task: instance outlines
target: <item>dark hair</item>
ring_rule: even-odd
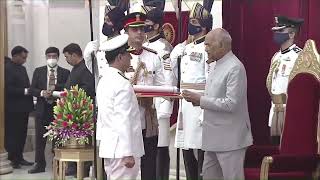
[[[127,52],[126,50],[128,46],[122,46],[114,50],[110,51],[106,51],[105,53],[105,57],[108,63],[109,64],[110,64],[114,63],[115,59],[119,54],[123,54]]]
[[[54,47],[50,47],[46,49],[45,54],[46,55],[50,53],[56,53],[58,56],[59,58],[60,53],[58,48]]]
[[[67,53],[72,54],[74,53],[78,55],[78,56],[82,56],[82,51],[79,45],[75,43],[72,43],[68,45],[63,49],[63,53]]]
[[[28,50],[25,48],[21,46],[15,46],[11,51],[12,58],[15,54],[16,55],[22,53],[28,53]]]

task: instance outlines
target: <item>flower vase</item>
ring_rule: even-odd
[[[86,146],[86,144],[79,144],[75,137],[70,137],[66,142],[64,146],[65,148],[76,149],[85,148]]]

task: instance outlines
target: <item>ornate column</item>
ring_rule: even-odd
[[[6,10],[7,12],[6,4],[6,0],[1,0],[0,3],[0,175],[2,174],[11,173],[13,169],[12,168],[10,164],[10,161],[7,159],[8,155],[4,147],[4,95],[4,56],[7,55],[8,49],[7,28],[7,15]]]

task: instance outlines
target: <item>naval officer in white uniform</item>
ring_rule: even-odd
[[[106,58],[110,66],[106,72],[106,76],[103,76],[100,81],[97,88],[97,103],[99,107],[98,115],[100,118],[101,123],[100,127],[102,131],[101,134],[99,150],[99,157],[105,158],[105,170],[108,176],[108,180],[133,180],[138,178],[140,167],[140,159],[144,154],[143,140],[139,108],[138,102],[132,86],[129,80],[125,77],[124,72],[129,68],[130,64],[131,56],[129,52],[132,50],[127,43],[128,39],[128,35],[120,35],[115,37],[107,42],[108,46],[105,50]]]

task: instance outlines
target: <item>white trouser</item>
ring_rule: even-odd
[[[107,179],[110,180],[133,180],[138,179],[139,172],[140,168],[140,158],[135,158],[135,163],[134,167],[130,168],[125,167],[124,162],[123,164],[122,159],[118,158],[110,159],[108,158],[104,160],[105,170],[107,175]]]
[[[204,155],[204,160],[202,172],[203,174],[203,180],[244,180],[244,165],[245,153],[247,148],[243,148],[241,149],[232,151],[220,152],[211,152],[206,151]]]
[[[158,138],[158,147],[168,147],[170,144],[170,118],[162,118],[158,120],[158,127],[159,131]]]

